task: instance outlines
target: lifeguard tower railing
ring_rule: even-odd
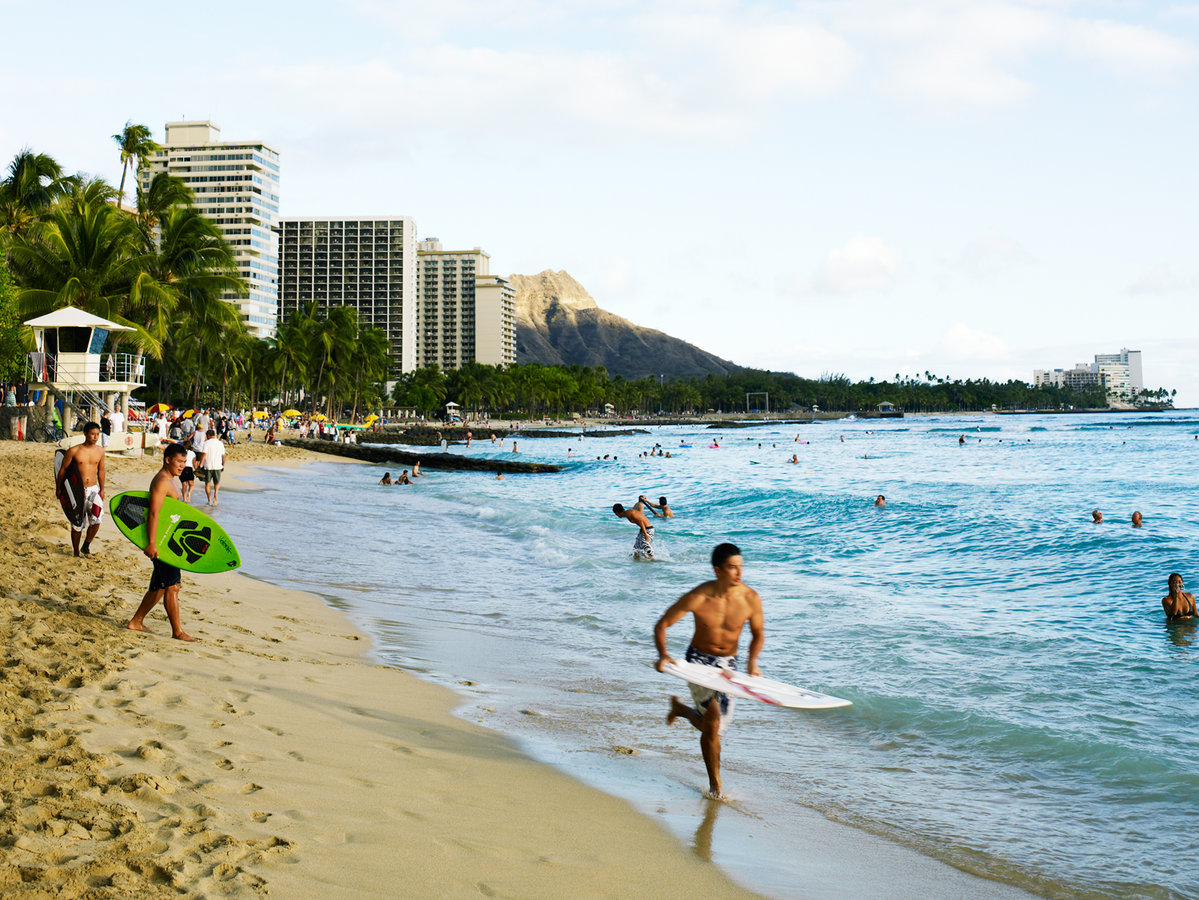
[[[80,379],[72,366],[59,366],[54,354],[39,352],[29,352],[26,359],[26,380],[31,385],[47,385],[61,391],[69,391],[73,396],[74,406],[93,407],[102,410],[108,409],[103,397],[105,383],[113,383],[115,389],[128,390],[130,385],[144,385],[145,358],[131,353],[110,353],[101,355],[100,364],[94,378],[88,377],[86,383]]]

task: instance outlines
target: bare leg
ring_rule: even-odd
[[[143,622],[145,617],[154,607],[163,596],[164,591],[160,589],[158,590],[148,590],[144,596],[142,602],[127,626],[131,630],[149,632],[149,629],[145,628]]]
[[[83,541],[82,552],[86,554],[90,553],[90,543],[94,540],[99,529],[99,522],[89,527],[86,536]]]
[[[720,773],[720,758],[721,754],[720,727],[721,718],[719,702],[714,699],[702,714],[695,709],[682,703],[677,696],[672,696],[670,708],[666,721],[671,726],[677,718],[683,717],[701,732],[701,750],[709,778],[709,787],[708,796],[712,799],[722,799]]]
[[[701,730],[701,749],[709,779],[709,796],[713,799],[722,799],[720,772],[721,745],[720,738],[720,708],[718,702],[713,701],[709,705],[703,717],[703,726]]]
[[[71,538],[75,558],[80,556],[80,544],[82,532],[73,528],[71,530]]]
[[[189,642],[197,641],[182,630],[180,619],[178,597],[180,586],[176,584],[166,588],[163,602],[172,630],[172,636],[176,639]]]
[[[207,501],[210,506],[213,500],[212,493],[212,485],[210,481],[206,480],[205,483],[205,492]]]

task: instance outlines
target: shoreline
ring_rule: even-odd
[[[234,573],[183,577],[182,622],[201,643],[187,646],[170,640],[160,606],[146,621],[155,634],[134,634],[123,627],[145,588],[145,559],[109,525],[102,526],[93,558],[77,561],[70,555],[68,528],[52,497],[47,447],[0,444],[0,508],[17,527],[0,541],[6,603],[0,623],[8,635],[0,708],[6,765],[0,779],[0,889],[47,897],[265,896],[366,897],[393,890],[416,896],[485,894],[512,897],[691,895],[756,896],[689,852],[658,822],[518,750],[513,740],[452,715],[463,700],[451,691],[371,660],[364,636],[320,598]],[[159,462],[111,456],[106,494],[143,486]],[[323,456],[268,452],[230,460],[227,487],[246,487],[249,464],[296,465]]]

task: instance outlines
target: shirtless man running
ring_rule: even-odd
[[[764,643],[764,622],[760,595],[741,581],[743,561],[739,548],[730,543],[722,543],[713,550],[711,561],[716,578],[691,590],[670,607],[657,622],[653,633],[659,657],[655,667],[660,673],[666,664],[674,662],[667,652],[667,629],[678,622],[689,612],[694,616],[694,634],[685,656],[688,662],[735,670],[739,639],[744,626],[748,621],[751,633],[747,670],[750,675],[761,675],[757,660]],[[709,779],[708,797],[723,800],[720,775],[721,737],[732,719],[734,700],[728,695],[695,685],[689,685],[696,708],[689,707],[673,695],[666,721],[669,726],[679,717],[685,718],[701,733],[700,744]]]
[[[84,443],[72,447],[66,451],[56,479],[56,495],[61,501],[64,490],[64,481],[71,463],[76,465],[84,487],[87,531],[86,536],[82,535],[83,526],[71,525],[71,538],[75,557],[90,554],[90,544],[97,534],[103,515],[106,471],[105,466],[105,452],[99,444],[101,429],[97,423],[89,422],[84,427]]]
[[[152,537],[143,553],[153,562],[153,571],[148,589],[139,607],[127,626],[131,630],[146,632],[143,620],[161,599],[175,639],[190,642],[196,641],[181,628],[178,597],[181,580],[180,570],[159,560],[156,544]],[[147,520],[147,532],[152,536],[157,533],[158,520],[165,497],[180,498],[175,479],[182,473],[186,458],[185,448],[178,444],[171,444],[164,450],[162,467],[151,482]]]
[[[1168,595],[1161,600],[1168,622],[1180,621],[1193,618],[1198,614],[1196,608],[1196,600],[1192,594],[1183,592],[1184,583],[1181,574],[1173,573],[1168,576]]]
[[[627,511],[622,504],[617,503],[612,506],[613,512],[617,517],[628,520],[639,527],[639,532],[635,539],[633,550],[633,556],[635,560],[654,560],[652,544],[654,527],[642,511],[636,508]]]

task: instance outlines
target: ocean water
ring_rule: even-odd
[[[299,469],[257,469],[258,492],[225,492],[218,516],[241,547],[247,575],[320,593],[376,638],[378,658],[462,691],[462,715],[511,734],[531,752],[637,804],[748,886],[781,897],[826,893],[801,881],[803,839],[814,816],[848,825],[969,872],[1051,897],[1199,897],[1199,635],[1194,624],[1166,625],[1160,605],[1170,571],[1199,586],[1199,415],[1171,413],[1091,416],[970,416],[843,421],[741,429],[659,428],[632,437],[520,439],[521,459],[565,463],[560,475],[494,475],[429,471],[412,487],[378,488],[383,467],[322,463]],[[666,698],[686,685],[653,670],[652,624],[673,600],[710,575],[709,551],[725,539],[741,546],[745,581],[764,597],[767,641],[760,661],[765,675],[853,700],[849,709],[806,713],[741,702],[725,743],[723,775],[733,801],[716,813],[697,799],[705,783],[696,732],[684,723],[665,727]],[[658,561],[638,564],[630,557],[635,528],[611,515],[613,501],[631,505],[639,494],[668,496],[677,518],[656,521]],[[510,451],[483,440],[451,452],[510,459]],[[680,655],[691,632],[687,622],[670,631],[671,650]],[[638,458],[657,443],[673,457]],[[1134,508],[1144,514],[1143,529],[1128,525]],[[1105,524],[1090,523],[1094,507],[1104,510]]]

